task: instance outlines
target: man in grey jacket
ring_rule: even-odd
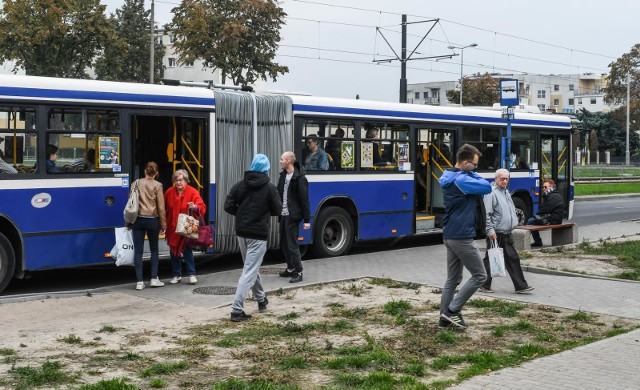
[[[534,289],[529,285],[525,279],[521,268],[519,256],[513,245],[513,241],[511,233],[518,224],[518,220],[514,204],[508,189],[509,179],[509,171],[505,169],[498,169],[495,173],[495,180],[492,184],[492,192],[484,196],[486,215],[487,247],[489,249],[491,240],[497,240],[498,246],[503,248],[505,267],[514,285],[516,293],[525,293]],[[491,286],[492,281],[488,258],[488,254],[485,254],[484,261],[484,265],[487,272],[487,278],[484,284],[480,287],[480,292],[489,293],[493,293]]]

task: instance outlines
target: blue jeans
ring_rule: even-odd
[[[143,282],[143,265],[142,258],[144,246],[144,240],[145,234],[147,235],[151,254],[151,279],[158,278],[159,251],[158,248],[159,226],[159,221],[157,217],[146,217],[138,216],[132,228],[132,233],[134,244],[134,263],[137,282]]]
[[[259,271],[262,261],[267,249],[267,241],[245,238],[241,237],[237,237],[244,264],[243,270],[238,282],[236,293],[232,305],[232,313],[238,314],[242,312],[245,300],[249,290],[251,289],[257,301],[261,302],[265,299],[265,295]]]
[[[195,276],[196,272],[195,267],[195,261],[192,249],[187,246],[183,246],[183,252],[182,257],[176,256],[172,254],[171,257],[172,264],[173,276],[180,277],[182,276],[182,260],[183,258],[185,263],[187,274],[190,276]]]
[[[447,249],[447,276],[441,297],[440,312],[447,310],[454,312],[458,312],[466,302],[486,280],[487,276],[481,255],[472,238],[467,239],[444,240],[444,244]],[[469,279],[459,290],[455,295],[455,290],[462,280],[463,276],[463,268],[467,268],[471,275]]]

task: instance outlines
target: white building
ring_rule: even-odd
[[[587,73],[583,74],[534,75],[526,74],[491,74],[495,79],[519,79],[519,86],[520,104],[536,106],[543,112],[573,113],[583,108],[593,112],[605,112],[613,110],[619,107],[605,103],[603,90],[606,85],[606,74],[598,74]],[[456,90],[459,86],[457,81],[438,82],[409,84],[407,88],[407,103],[441,105],[456,104],[459,102],[449,102],[446,97],[447,91]]]

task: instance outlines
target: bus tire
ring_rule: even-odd
[[[348,252],[352,244],[354,236],[354,226],[350,215],[343,209],[339,207],[331,206],[325,208],[319,213],[315,227],[313,247],[314,252],[317,257],[331,257],[340,256]]]
[[[516,214],[518,218],[518,225],[526,225],[528,220],[530,217],[530,213],[525,203],[522,199],[515,197],[512,199],[516,210]]]
[[[0,233],[0,292],[2,292],[7,286],[13,277],[15,268],[15,256],[13,248],[10,242],[4,235]]]

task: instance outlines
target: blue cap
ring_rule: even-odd
[[[257,154],[253,159],[250,169],[250,171],[265,173],[269,174],[268,173],[270,169],[270,164],[269,160],[267,156],[263,154]]]

